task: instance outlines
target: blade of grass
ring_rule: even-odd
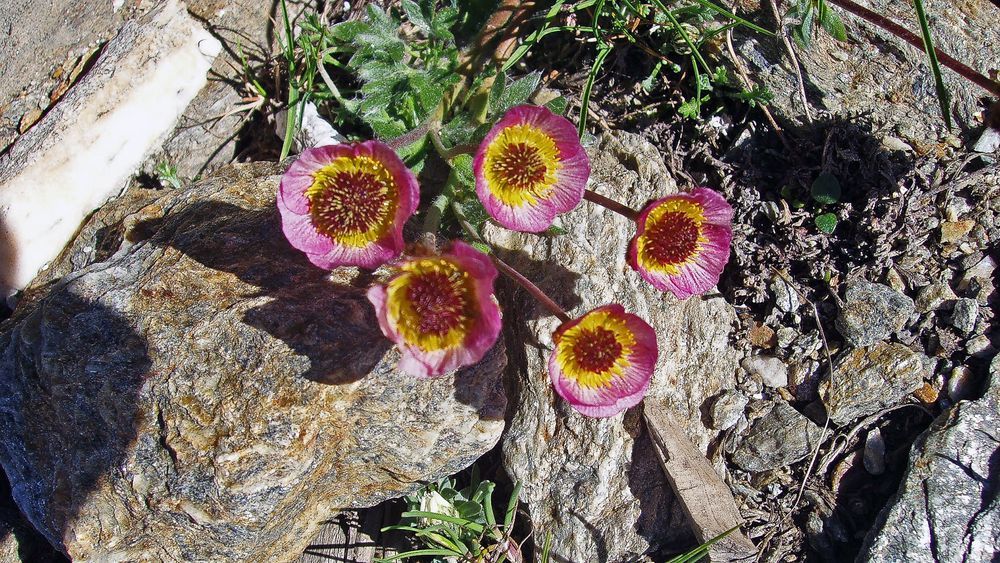
[[[380,562],[388,562],[408,558],[423,556],[442,556],[461,557],[463,554],[444,549],[420,549],[394,555],[377,560]]]
[[[589,112],[589,102],[593,86],[596,76],[613,47],[611,44],[603,43],[600,46],[583,91],[581,102],[581,113],[578,128],[578,134],[582,138],[586,130],[586,125]]]
[[[935,82],[935,86],[942,116],[948,129],[951,129],[952,125],[949,108],[950,104],[948,91],[944,83],[940,68],[939,63],[922,0],[912,0],[917,16],[920,25],[924,48],[929,60],[931,69]]]
[[[461,518],[449,516],[432,512],[418,511],[407,511],[402,514],[401,517],[412,518],[424,518],[432,520],[438,520],[455,524],[462,526],[477,534],[483,532],[484,527],[480,524]]]
[[[699,560],[702,557],[707,554],[710,548],[716,543],[737,529],[736,526],[720,534],[701,545],[695,548],[690,551],[670,559],[667,563],[687,563]]]
[[[522,486],[521,482],[517,482],[512,493],[505,512],[504,521],[504,531],[509,532],[513,524],[514,518],[518,504],[519,496]]]

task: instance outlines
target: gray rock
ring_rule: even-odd
[[[939,416],[927,431],[918,438],[911,449],[908,469],[896,495],[887,505],[869,535],[857,561],[869,562],[898,561],[983,562],[996,561],[1000,548],[1000,497],[996,493],[1000,463],[1000,379],[1000,358],[994,358],[990,369],[991,379],[986,395],[977,401],[960,402]]]
[[[772,388],[776,388],[785,387],[788,383],[788,368],[783,361],[773,356],[756,355],[747,357],[741,361],[741,366],[749,372],[759,377],[765,386]]]
[[[796,311],[800,305],[800,300],[797,293],[787,283],[783,278],[777,276],[772,279],[769,287],[774,295],[777,309],[786,313],[791,313]]]
[[[789,465],[806,457],[811,451],[822,434],[822,429],[785,402],[779,402],[765,415],[755,422],[732,456],[733,463],[740,468],[752,472],[760,472]]]
[[[965,270],[960,278],[957,286],[959,290],[964,290],[969,287],[973,279],[978,279],[987,280],[991,278],[996,268],[996,262],[991,256],[986,255]]]
[[[629,414],[603,419],[589,419],[575,412],[555,394],[547,378],[547,362],[558,321],[516,287],[503,298],[505,325],[513,328],[511,375],[520,398],[503,439],[503,462],[509,474],[524,483],[521,500],[526,503],[535,527],[552,532],[553,558],[570,561],[624,561],[683,536],[686,526],[639,420]],[[566,235],[545,238],[488,226],[485,235],[504,258],[575,316],[613,301],[649,322],[658,335],[659,359],[644,408],[667,409],[702,453],[718,432],[706,427],[701,412],[721,390],[735,388],[738,356],[730,341],[735,312],[721,297],[693,297],[680,302],[650,286],[626,265],[626,248],[635,231],[633,222],[585,201],[577,209],[559,219]],[[591,189],[638,209],[648,200],[676,191],[675,183],[656,148],[639,136],[624,133],[604,137],[592,151]]]
[[[915,307],[916,311],[923,313],[937,310],[943,307],[952,306],[957,297],[950,285],[944,282],[935,282],[920,289],[915,300]]]
[[[885,339],[894,332],[901,329],[915,309],[913,300],[885,285],[868,282],[864,280],[855,280],[848,283],[844,305],[836,320],[836,327],[847,342],[856,347],[868,346]]]
[[[55,258],[91,212],[123,190],[144,161],[176,126],[185,108],[208,81],[208,72],[222,45],[175,0],[169,0],[140,20],[129,22],[99,55],[92,69],[52,108],[0,158],[0,220],[4,233],[0,246],[0,294],[22,289],[46,263]],[[69,151],[66,147],[86,147]]]
[[[843,117],[863,115],[874,130],[894,130],[897,137],[920,152],[928,150],[946,137],[933,80],[924,51],[838,8],[837,12],[844,21],[851,44],[846,45],[821,32],[809,49],[796,49],[807,96],[814,117],[824,110]],[[995,53],[1000,52],[1000,32],[995,25],[996,15],[989,0],[967,0],[959,10],[949,0],[928,0],[924,4],[928,14],[933,14],[934,41],[939,48],[973,68],[982,70],[996,67]],[[805,123],[805,114],[796,77],[782,43],[751,32],[734,33],[736,47],[746,62],[753,82],[766,86],[775,96],[769,108],[778,118]],[[950,70],[942,70],[951,98],[950,108],[954,122],[964,128],[976,128],[970,118],[981,111],[980,100],[985,91]],[[870,0],[864,5],[879,14],[896,15],[897,5],[890,0]],[[849,57],[842,62],[834,52],[849,51]]]
[[[872,414],[887,406],[896,404],[904,397],[922,385],[925,374],[921,355],[900,344],[879,343],[871,347],[854,349],[840,354],[834,363],[835,374],[827,376],[820,386],[820,395],[826,407],[827,414],[837,425],[843,425],[855,419]]]
[[[954,327],[966,335],[972,333],[975,328],[979,313],[979,304],[975,299],[961,298],[956,301],[950,321]]]
[[[995,352],[995,348],[992,343],[991,339],[986,335],[981,335],[969,340],[966,344],[966,349],[967,353],[975,357],[982,358],[988,357]]]
[[[350,268],[328,273],[314,267],[283,238],[274,202],[280,170],[274,165],[240,165],[186,189],[130,193],[96,215],[51,270],[66,273],[77,259],[86,264],[53,283],[33,285],[0,334],[0,461],[10,478],[14,499],[33,525],[74,560],[288,561],[297,558],[322,521],[342,508],[369,506],[414,490],[424,481],[452,474],[488,451],[500,437],[506,403],[500,379],[506,358],[499,344],[480,364],[438,379],[421,382],[394,370],[399,355],[381,335],[361,282]]]
[[[749,399],[741,393],[731,390],[724,390],[713,402],[710,410],[710,414],[713,428],[717,430],[725,430],[730,428],[736,424],[744,414],[744,409],[749,402]]]
[[[863,456],[863,462],[864,466],[869,473],[873,475],[881,475],[885,470],[885,443],[879,428],[875,428],[867,433]]]

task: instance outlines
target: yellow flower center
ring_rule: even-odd
[[[556,361],[566,376],[582,387],[593,389],[607,387],[616,377],[622,377],[623,372],[630,364],[628,357],[632,352],[636,344],[636,337],[627,326],[624,319],[615,316],[606,311],[595,311],[582,318],[578,324],[557,336],[556,343]]]
[[[521,124],[505,128],[494,139],[487,148],[483,168],[486,181],[493,195],[503,203],[515,207],[526,205],[535,205],[538,199],[548,197],[556,181],[556,173],[561,165],[559,150],[554,140],[539,128],[526,124]]]
[[[637,239],[638,257],[642,266],[648,270],[661,272],[671,275],[677,274],[682,266],[694,260],[700,251],[701,245],[709,240],[702,233],[702,225],[705,221],[702,207],[695,202],[681,198],[664,201],[648,214],[643,235]]]
[[[395,323],[399,332],[406,342],[425,351],[435,351],[462,346],[478,315],[474,281],[470,274],[451,261],[441,258],[428,258],[409,262],[401,267],[403,273],[388,283],[387,298],[388,315]]]
[[[315,172],[313,184],[304,192],[310,204],[310,214],[316,230],[347,247],[364,247],[382,237],[391,227],[396,213],[398,188],[390,172],[382,162],[366,156],[349,156],[339,158]]]

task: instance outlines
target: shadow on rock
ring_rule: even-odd
[[[582,303],[581,298],[573,292],[580,275],[554,262],[534,259],[520,249],[515,251],[497,248],[497,254],[501,259],[519,272],[536,285],[564,310],[568,311],[577,307]],[[517,298],[518,318],[523,321],[534,320],[552,314],[524,291],[519,289],[516,295],[524,299]],[[498,283],[506,282],[505,278],[503,282],[498,277]]]
[[[265,331],[281,340],[293,350],[309,359],[310,367],[303,376],[313,381],[330,384],[342,384],[357,381],[371,372],[389,349],[390,344],[381,333],[371,304],[357,280],[331,281],[330,274],[311,264],[302,253],[291,247],[283,235],[277,210],[247,210],[232,204],[208,201],[194,204],[165,219],[161,225],[138,225],[137,229],[153,230],[150,243],[175,248],[210,269],[229,273],[260,291],[250,290],[246,298],[269,297],[269,301],[246,311],[244,319],[247,324]]]
[[[11,484],[13,497],[23,514],[54,545],[64,550],[63,538],[73,533],[75,522],[100,516],[78,513],[86,498],[99,487],[99,479],[125,464],[124,454],[136,439],[140,413],[136,400],[150,368],[146,342],[122,314],[105,304],[102,288],[80,284],[62,288],[29,310],[21,308],[0,338],[0,459]]]
[[[641,421],[638,425],[639,433],[633,441],[631,460],[628,471],[628,489],[639,503],[640,515],[635,524],[636,532],[645,539],[653,549],[674,548],[697,544],[690,530],[690,525],[664,474],[657,455],[656,450],[645,424]]]

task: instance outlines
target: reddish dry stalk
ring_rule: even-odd
[[[571,319],[566,312],[539,288],[515,269],[504,262],[496,256],[491,254],[491,258],[498,269],[504,274],[524,289],[562,322],[565,323],[570,321]]]
[[[924,44],[922,38],[885,17],[857,4],[851,0],[827,0],[832,4],[836,5],[861,18],[893,34],[920,49],[924,49]],[[992,80],[937,48],[934,48],[940,63],[954,71],[970,81],[986,90],[995,96],[1000,97],[1000,83]]]
[[[587,189],[585,190],[583,198],[591,202],[604,207],[621,215],[631,220],[636,221],[639,215],[639,212],[625,205]]]

